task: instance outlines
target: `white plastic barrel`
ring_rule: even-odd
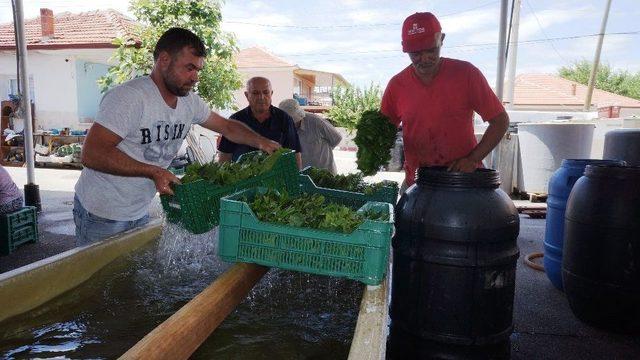
[[[590,158],[591,149],[595,124],[586,122],[559,122],[518,123],[518,132],[520,149],[522,160],[522,166],[524,189],[519,190],[531,193],[547,193],[549,178],[560,166],[563,159],[585,159]]]

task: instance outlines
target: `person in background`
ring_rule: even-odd
[[[480,71],[469,62],[453,59],[439,57],[445,35],[441,31],[441,26],[437,18],[431,13],[424,12],[411,15],[404,21],[402,29],[402,51],[408,54],[411,64],[391,79],[386,88],[382,99],[381,110],[396,127],[402,123],[406,173],[402,191],[413,184],[416,169],[422,166],[447,166],[449,171],[471,172],[482,165],[481,160],[497,146],[508,128],[509,118],[504,108]],[[473,112],[478,113],[489,125],[480,142],[476,141],[473,125]]]
[[[205,61],[206,49],[201,39],[189,30],[178,28],[170,28],[160,37],[153,51],[154,65],[150,75],[137,78],[115,87],[105,94],[100,104],[98,113],[83,145],[82,160],[84,167],[75,188],[76,193],[73,212],[76,229],[76,245],[81,246],[145,224],[149,221],[149,207],[156,193],[173,194],[171,186],[181,181],[167,169],[181,146],[192,124],[198,124],[213,131],[218,132],[239,143],[246,144],[270,153],[279,148],[279,144],[261,136],[239,122],[226,119],[211,111],[209,107],[199,96],[192,92]]]
[[[286,99],[279,103],[278,107],[283,110],[293,118],[303,152],[301,153],[302,168],[309,166],[329,170],[334,176],[337,172],[333,154],[333,150],[343,138],[333,125],[319,116],[303,110],[300,106],[298,101],[294,99]]]
[[[301,154],[301,148],[299,138],[293,120],[290,115],[276,107],[272,106],[272,96],[273,92],[270,81],[266,78],[262,77],[253,77],[247,81],[245,95],[250,105],[230,116],[231,119],[237,120],[248,126],[257,133],[265,137],[277,142],[283,147],[296,151],[296,158],[299,169],[302,165]],[[238,143],[223,135],[218,146],[219,155],[218,162],[236,161],[241,154],[257,150],[254,146]]]
[[[17,211],[23,207],[23,196],[19,189],[7,171],[4,166],[0,165],[0,215],[8,214]]]

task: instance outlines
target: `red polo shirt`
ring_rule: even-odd
[[[405,160],[406,181],[408,185],[414,184],[415,170],[421,166],[447,165],[458,158],[466,157],[477,145],[473,124],[473,112],[478,113],[485,122],[504,112],[504,108],[480,71],[473,65],[465,61],[446,58],[441,58],[441,64],[438,72],[430,84],[424,85],[418,78],[412,65],[410,65],[391,79],[387,86],[382,101],[381,110],[397,127],[402,122]]]

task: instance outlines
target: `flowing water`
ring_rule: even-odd
[[[217,230],[201,235],[191,235],[173,224],[165,224],[163,234],[158,241],[136,252],[121,257],[97,273],[86,283],[30,312],[0,323],[0,359],[62,358],[85,359],[106,359],[117,358],[211,283],[230,266],[216,257]],[[271,269],[238,307],[203,344],[191,358],[198,359],[342,359],[347,357],[357,317],[363,286],[353,281]]]

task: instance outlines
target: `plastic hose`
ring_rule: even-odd
[[[540,252],[536,252],[526,255],[524,258],[524,263],[530,267],[536,270],[545,272],[544,267],[544,266],[532,261],[533,259],[537,258],[541,258],[545,255],[544,254]]]

